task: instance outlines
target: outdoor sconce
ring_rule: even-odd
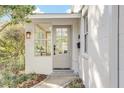
[[[26,38],[29,39],[31,38],[31,32],[27,31],[29,32],[26,32]]]

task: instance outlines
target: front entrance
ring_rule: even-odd
[[[63,69],[70,69],[71,67],[71,58],[72,60],[71,55],[72,51],[71,48],[72,50],[72,45],[71,40],[72,42],[71,37],[71,26],[55,25],[57,26],[53,26],[53,68],[57,70],[58,68],[58,70]]]

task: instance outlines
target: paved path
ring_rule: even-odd
[[[34,88],[63,88],[66,84],[75,79],[79,77],[71,72],[56,72],[54,73],[53,73],[47,77],[44,81],[42,81],[33,87]]]

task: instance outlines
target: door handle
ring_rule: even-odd
[[[53,47],[54,53],[55,56],[56,45],[54,45]]]

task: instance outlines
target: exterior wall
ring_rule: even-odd
[[[88,54],[85,54],[84,51],[84,29],[83,16],[81,19],[81,23],[80,21],[81,27],[80,25],[81,43],[83,44],[81,44],[80,61],[80,76],[82,79],[85,85],[85,87],[98,87],[96,88],[103,87],[110,87],[110,60],[109,62],[110,58],[109,55],[110,51],[109,46],[110,40],[109,36],[110,36],[111,19],[110,19],[112,16],[111,12],[112,10],[111,6],[89,6],[88,9],[88,44]],[[83,9],[82,13],[82,15],[84,11]]]
[[[73,25],[73,31],[74,29],[73,33],[72,38],[73,36],[72,40],[73,44],[72,45],[72,52],[73,50],[72,55],[72,66],[75,73],[79,74],[79,55],[80,49],[77,48],[78,36],[80,33],[79,34],[80,30],[79,25],[79,21],[78,19],[75,25]]]
[[[31,38],[30,39],[26,39],[26,36],[25,39],[25,69],[26,73],[33,73],[46,74],[50,74],[52,71],[52,57],[50,56],[48,57],[47,55],[46,57],[40,56],[35,56],[34,53],[34,25],[32,24],[28,24],[26,28],[26,31],[31,31]]]
[[[124,6],[119,6],[119,87],[124,87]]]
[[[78,19],[76,18],[72,18],[74,19],[70,18],[66,19],[67,18],[61,18],[63,19],[57,18],[58,19],[52,18],[53,19],[49,18],[47,19],[43,18],[45,19],[35,18],[37,19],[32,19],[32,23],[27,25],[26,27],[26,31],[30,31],[32,32],[31,37],[31,39],[26,39],[25,37],[25,64],[26,72],[29,73],[34,73],[49,74],[53,72],[53,57],[52,55],[48,57],[38,56],[40,57],[34,56],[34,27],[33,23],[48,22],[52,25],[50,26],[55,25],[72,25],[72,71],[73,69],[76,74],[78,71],[78,52],[76,44],[77,43],[78,25]],[[52,50],[51,49],[52,53],[53,53],[53,50]],[[52,41],[52,38],[51,39]],[[52,48],[53,49],[53,46]]]

